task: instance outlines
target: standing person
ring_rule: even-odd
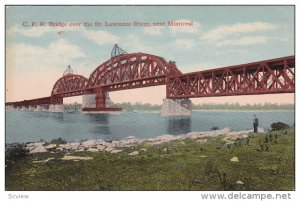
[[[257,133],[258,123],[258,117],[257,119],[256,115],[254,115],[253,124],[254,129],[254,133]]]

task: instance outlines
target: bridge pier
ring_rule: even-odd
[[[54,97],[51,97],[50,101],[51,105],[50,103],[49,108],[48,112],[64,112],[63,99],[62,97],[57,97],[53,96]]]
[[[35,108],[31,106],[29,106],[28,110],[29,112],[33,112]]]
[[[16,110],[13,105],[6,105],[5,107],[5,111],[9,112],[14,111]]]
[[[24,105],[21,109],[21,111],[26,112],[30,110],[25,106]]]
[[[37,112],[44,111],[44,108],[39,105],[37,105],[34,111]]]
[[[92,94],[84,95],[82,99],[82,104],[83,106],[82,111],[87,112],[99,112],[122,111],[122,108],[113,108],[110,100],[108,94],[108,92],[100,88],[95,91],[95,94]]]
[[[169,99],[167,98],[163,100],[163,103],[161,111],[161,115],[164,116],[190,116],[192,112],[192,104],[190,99]]]
[[[63,104],[58,104],[52,105],[52,103],[49,107],[49,110],[47,111],[52,112],[64,112],[64,108]]]
[[[96,104],[96,108],[106,108],[106,92],[105,94],[104,90],[97,90],[95,97]]]

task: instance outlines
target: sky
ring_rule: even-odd
[[[175,61],[178,68],[184,73],[275,58],[294,55],[294,6],[288,6],[8,6],[6,10],[6,101],[17,101],[49,96],[55,83],[63,74],[68,65],[72,67],[75,73],[88,77],[96,67],[110,58],[110,54],[114,44],[117,44],[128,53],[143,52],[164,57],[167,61],[171,60]],[[165,94],[165,86],[154,87],[114,92],[109,93],[113,102],[136,102],[161,104]],[[237,103],[243,104],[252,103],[294,103],[294,94],[278,94],[276,95],[260,95],[229,97],[199,98],[192,99],[193,103]],[[167,26],[155,27],[130,27],[95,26],[95,22],[106,23],[121,23],[146,22],[150,23],[161,22],[167,23],[170,21],[193,22],[193,26],[187,27],[171,27]],[[65,102],[81,101],[81,97],[63,99]],[[31,26],[32,22],[39,24],[45,22],[47,26]],[[49,22],[56,23],[61,26],[49,26]],[[83,26],[83,23],[91,23],[93,26]]]

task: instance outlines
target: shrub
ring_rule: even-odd
[[[6,160],[9,161],[15,161],[19,159],[27,157],[29,155],[29,151],[26,147],[26,144],[22,143],[15,143],[13,144],[6,144],[5,152]]]
[[[61,144],[65,144],[68,142],[66,140],[60,137],[56,139],[53,139],[51,140],[51,144],[58,144],[56,145]]]
[[[282,130],[285,129],[289,128],[289,125],[286,124],[281,122],[276,122],[278,123],[272,123],[271,125],[272,131]]]
[[[219,127],[215,126],[213,126],[210,130],[212,131],[219,130]]]

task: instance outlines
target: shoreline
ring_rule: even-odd
[[[100,190],[278,190],[289,190],[294,189],[295,174],[294,167],[294,142],[295,132],[293,128],[274,132],[270,136],[263,133],[251,134],[244,131],[236,132],[224,129],[219,131],[195,133],[177,137],[178,139],[170,140],[168,135],[163,135],[158,138],[145,139],[141,144],[133,135],[123,140],[123,148],[120,142],[106,142],[95,140],[85,141],[81,143],[51,144],[39,143],[46,152],[39,152],[23,155],[16,155],[16,153],[22,154],[25,145],[12,147],[6,154],[8,157],[5,164],[7,177],[5,185],[7,190]],[[31,143],[27,148],[32,150],[36,149],[38,144]],[[77,146],[76,150],[70,149]]]
[[[206,110],[196,109],[191,111],[206,112],[295,112],[295,110],[229,110],[231,109],[225,110]]]
[[[219,112],[217,111],[224,112],[295,112],[295,109],[253,109],[192,109],[192,112],[196,111],[199,112]],[[107,113],[112,114],[116,113],[121,114],[122,112],[139,113],[160,113],[161,109],[157,110],[148,109],[150,110],[144,109],[139,109],[129,110],[123,109],[123,111],[116,112],[100,111],[78,111],[66,110],[63,112],[61,113],[72,113],[76,112],[83,113]],[[29,112],[27,113],[34,112],[50,112],[48,111],[21,111],[6,109],[5,113],[6,112]]]
[[[228,127],[223,129],[214,131],[196,132],[192,132],[185,134],[176,135],[166,134],[150,138],[138,138],[134,136],[129,136],[121,140],[113,140],[111,141],[99,139],[93,139],[79,142],[55,143],[48,142],[44,141],[22,143],[20,144],[25,144],[26,148],[29,152],[29,154],[42,153],[46,153],[65,152],[69,153],[82,152],[105,152],[116,153],[123,152],[126,148],[142,146],[145,147],[149,147],[162,144],[167,143],[174,141],[193,140],[199,143],[208,143],[209,139],[221,137],[225,145],[229,145],[233,144],[238,140],[243,140],[247,139],[251,135],[253,135],[253,130],[231,131]],[[9,147],[12,145],[20,143],[9,143],[5,145]],[[259,133],[265,133],[264,129],[259,128]],[[140,153],[135,152],[134,155],[138,155]]]

